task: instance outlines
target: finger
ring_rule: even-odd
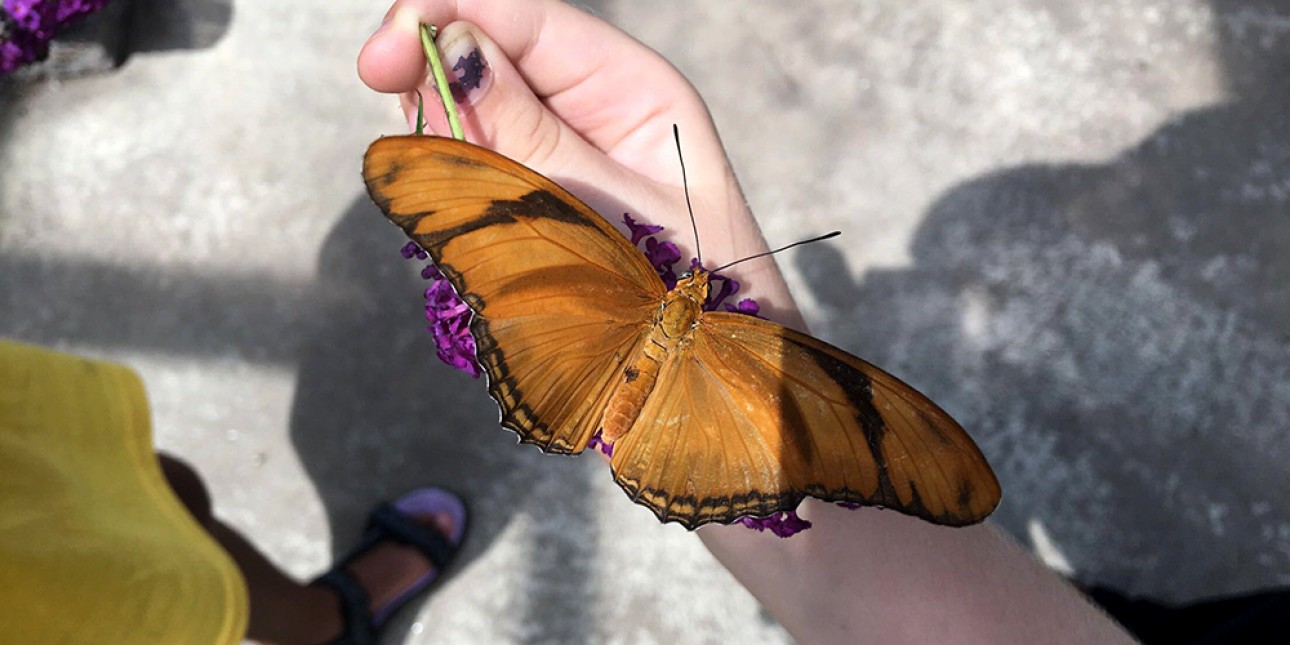
[[[387,13],[381,25],[361,48],[357,65],[360,79],[375,91],[386,93],[403,93],[413,90],[422,80],[425,74],[426,66],[419,35],[419,25],[421,19],[416,8],[395,3]]]
[[[724,154],[704,105],[687,81],[662,57],[613,26],[564,3],[551,0],[401,0],[394,6],[389,24],[366,44],[359,58],[359,76],[377,91],[406,92],[417,85],[424,69],[414,23],[419,21],[441,24],[462,19],[476,24],[494,40],[538,99],[596,149],[660,182],[676,185],[674,154],[671,144],[671,124],[679,123],[686,135],[687,154],[697,168],[714,164],[724,169]],[[704,182],[702,177],[694,177],[696,185]]]

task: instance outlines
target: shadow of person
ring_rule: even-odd
[[[372,506],[409,490],[435,484],[461,493],[471,513],[466,543],[454,571],[487,550],[515,515],[525,511],[534,517],[534,534],[542,537],[528,571],[515,572],[516,585],[559,590],[529,609],[529,634],[559,636],[559,642],[580,642],[589,617],[593,555],[585,550],[595,543],[595,523],[583,499],[596,464],[549,458],[530,446],[516,447],[516,436],[497,425],[497,405],[488,397],[484,383],[441,363],[435,355],[432,337],[425,329],[422,292],[428,284],[416,274],[424,264],[404,261],[397,251],[407,240],[364,195],[355,201],[324,242],[319,259],[317,318],[301,324],[298,382],[290,420],[291,440],[325,507],[333,534],[334,552],[339,556],[355,543]],[[557,491],[568,494],[562,499],[537,497]]]
[[[129,38],[128,49],[129,53],[153,52],[179,50],[206,49],[214,46],[227,32],[232,19],[233,9],[232,0],[135,0],[131,8],[128,31]]]
[[[824,278],[850,274],[840,253],[827,248],[797,255],[801,271],[817,288],[829,335],[852,342],[850,349],[916,384],[955,415],[983,447],[1003,484],[1004,502],[993,517],[1009,531],[1043,549],[1054,546],[1082,581],[1175,602],[1286,583],[1290,571],[1289,498],[1290,418],[1290,113],[1286,112],[1290,40],[1270,25],[1246,12],[1285,12],[1271,3],[1220,3],[1214,5],[1233,101],[1180,115],[1105,165],[1037,165],[1003,170],[953,188],[934,204],[913,240],[913,268],[870,272],[859,282]]]

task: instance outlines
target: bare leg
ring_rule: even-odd
[[[343,629],[339,600],[330,589],[303,585],[281,571],[241,535],[211,515],[209,497],[200,478],[191,467],[172,457],[159,455],[163,471],[175,492],[199,522],[235,561],[247,583],[250,602],[250,621],[247,638],[258,641],[288,644],[322,643],[338,637]],[[395,543],[378,545],[350,566],[349,570],[369,593],[374,611],[433,568],[416,549]],[[452,531],[452,519],[448,515],[426,518],[427,524],[445,533]]]

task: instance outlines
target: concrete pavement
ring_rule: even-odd
[[[605,2],[587,7],[660,50],[690,77],[709,102],[749,199],[772,243],[839,228],[845,237],[779,259],[816,334],[887,368],[932,396],[967,426],[996,466],[1005,490],[997,521],[1052,564],[1081,580],[1174,601],[1290,582],[1290,219],[1290,131],[1285,74],[1290,58],[1290,13],[1273,2],[1123,0],[1078,6],[1056,0],[728,2]],[[420,279],[362,190],[358,161],[371,138],[404,129],[394,101],[368,92],[354,77],[354,55],[386,7],[363,1],[261,3],[187,0],[154,17],[135,54],[114,73],[60,82],[0,88],[0,335],[121,360],[141,369],[153,400],[158,445],[193,462],[207,478],[218,511],[295,575],[311,577],[352,541],[369,506],[414,486],[442,482],[469,496],[474,524],[460,567],[409,621],[408,643],[783,642],[790,639],[692,537],[632,506],[593,460],[544,457],[500,429],[482,385],[438,363],[420,323]]]

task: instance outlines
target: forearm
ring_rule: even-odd
[[[786,540],[734,526],[709,526],[697,531],[706,546],[794,637],[803,643],[1058,642],[1087,643],[1133,642],[1129,636],[1067,583],[1038,563],[1017,544],[990,524],[958,529],[937,526],[893,512],[864,509],[853,511],[810,500],[800,510],[815,526]]]

